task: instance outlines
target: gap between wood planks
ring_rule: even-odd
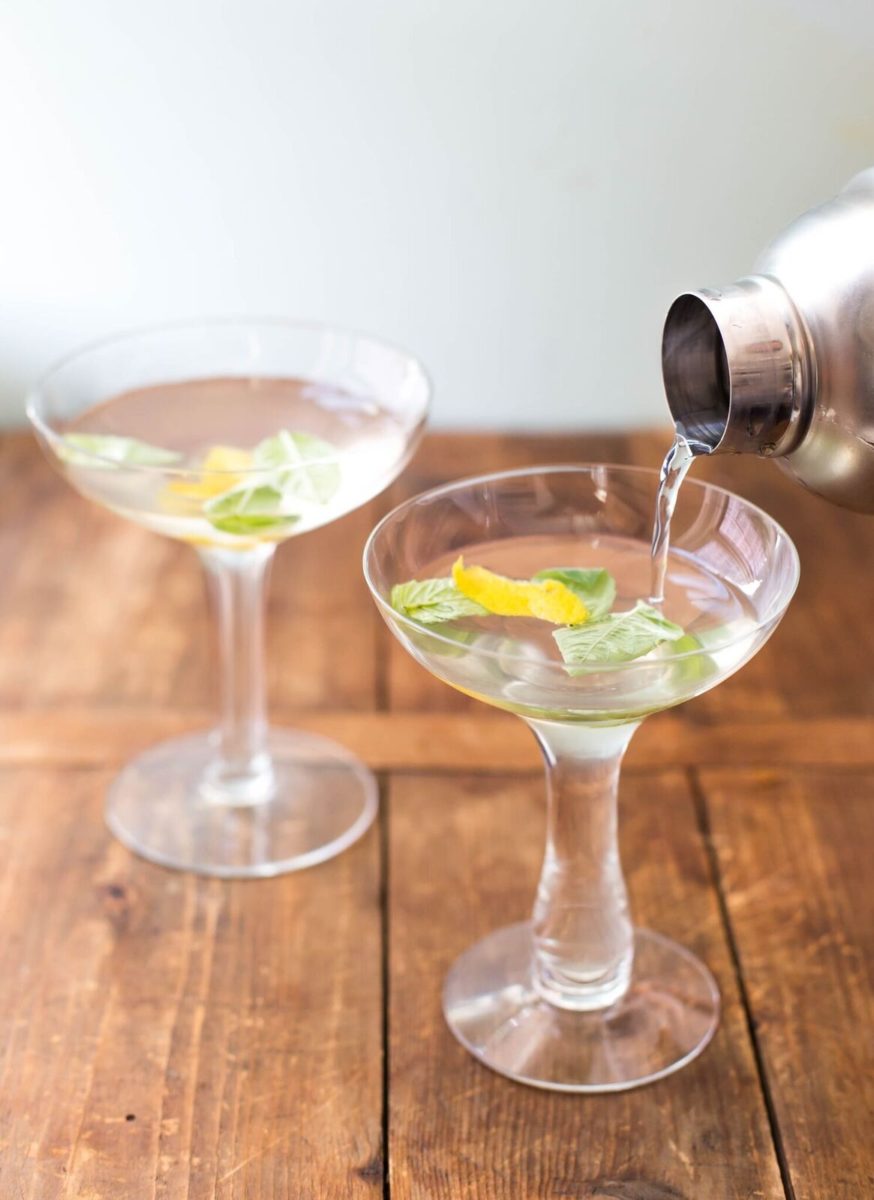
[[[795,1200],[795,1194],[772,1091],[765,1066],[764,1056],[757,1033],[755,1016],[742,970],[738,945],[730,916],[724,885],[714,844],[706,794],[696,769],[688,768],[687,775],[690,792],[693,800],[703,847],[707,857],[711,881],[741,1004],[746,1022],[746,1026],[769,1126],[774,1152],[787,1200]]]
[[[520,737],[518,724],[513,716],[438,712],[367,712],[275,713],[275,724],[316,732],[338,739],[376,771],[529,772],[540,768],[540,755],[532,738]],[[865,717],[775,718],[702,725],[672,714],[661,714],[645,721],[632,742],[625,767],[630,770],[723,765],[778,768],[810,766],[852,769],[874,767],[874,719]],[[96,766],[117,764],[160,739],[212,724],[210,713],[78,707],[0,712],[0,765],[44,765]]]

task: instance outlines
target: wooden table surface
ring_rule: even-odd
[[[447,478],[514,465],[598,459],[658,464],[667,435],[555,437],[433,435],[391,493],[333,526],[280,549],[270,597],[269,666],[273,716],[339,737],[380,772],[380,823],[354,848],[322,867],[265,882],[223,882],[167,871],[138,860],[108,836],[101,819],[102,792],[121,760],[162,736],[208,722],[214,695],[213,658],[197,561],[189,549],[141,531],[81,500],[43,463],[26,435],[0,442],[4,502],[0,544],[0,1200],[44,1198],[278,1200],[603,1198],[607,1200],[863,1200],[874,1195],[874,521],[839,511],[804,493],[770,464],[737,460],[704,463],[698,472],[758,501],[784,524],[801,550],[804,577],[792,609],[770,644],[738,675],[695,702],[647,721],[630,747],[622,790],[623,853],[637,920],[681,940],[707,961],[722,988],[724,1016],[712,1046],[687,1069],[660,1083],[618,1096],[578,1097],[534,1091],[489,1073],[452,1040],[440,1017],[440,983],[452,959],[482,933],[529,913],[544,840],[542,785],[534,743],[515,719],[470,702],[417,668],[380,624],[360,576],[360,548],[376,517],[397,499]]]

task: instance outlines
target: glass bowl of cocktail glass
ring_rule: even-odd
[[[496,616],[453,598],[452,573],[468,587],[480,567],[513,580],[529,580],[546,569],[558,579],[583,581],[603,601],[605,572],[615,581],[614,613],[629,613],[650,592],[652,531],[659,473],[638,468],[596,465],[516,471],[453,483],[411,499],[386,516],[371,534],[363,558],[366,578],[382,616],[405,649],[432,674],[468,695],[520,716],[532,730],[546,762],[547,848],[531,921],[497,930],[462,954],[449,973],[442,996],[445,1017],[454,1035],[482,1062],[508,1077],[544,1088],[577,1092],[617,1091],[655,1080],[682,1067],[704,1049],[718,1023],[719,995],[710,971],[689,951],[658,933],[632,927],[618,850],[616,800],[621,759],[642,719],[692,698],[726,679],[754,655],[778,624],[798,584],[798,555],[784,531],[759,508],[717,487],[687,480],[678,499],[661,612],[644,609],[643,627],[668,619],[673,634],[637,659],[601,663],[592,648],[613,620],[609,615],[559,652],[553,624],[527,616]],[[446,581],[422,588],[403,587],[412,581]]]
[[[29,398],[28,416],[47,456],[79,493],[140,525],[193,545],[202,560],[219,634],[220,718],[218,730],[170,740],[147,751],[125,767],[109,788],[106,821],[122,842],[143,856],[164,865],[220,876],[267,876],[308,866],[338,854],[366,831],[377,811],[377,788],[371,774],[352,754],[324,737],[266,726],[263,651],[263,607],[268,568],[278,543],[331,522],[363,504],[391,483],[411,456],[422,433],[429,399],[429,381],[411,356],[372,338],[322,326],[281,320],[232,319],[162,326],[119,336],[77,351],[47,373]]]

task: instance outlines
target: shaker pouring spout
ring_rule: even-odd
[[[752,453],[775,457],[789,453],[800,441],[809,404],[810,358],[804,326],[779,283],[762,276],[752,276],[723,289],[705,289],[680,295],[673,303],[666,318],[662,348],[663,374],[667,400],[678,432],[701,453]]]
[[[800,216],[762,252],[751,274],[723,288],[694,290],[677,297],[667,315],[663,337],[662,358],[665,393],[678,432],[698,453],[748,453],[775,458],[802,486],[843,507],[874,514],[874,166],[857,174],[835,198]]]

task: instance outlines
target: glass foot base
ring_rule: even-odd
[[[635,955],[631,986],[624,997],[608,1009],[582,1013],[557,1008],[540,998],[532,979],[533,944],[529,925],[520,924],[498,930],[470,948],[453,964],[444,986],[443,1011],[452,1032],[471,1053],[491,1069],[522,1083],[558,1091],[595,1093],[625,1090],[654,1081],[682,1068],[704,1050],[719,1023],[719,993],[712,975],[696,957],[673,941],[647,930],[635,930]]]
[[[302,732],[273,730],[268,741],[275,779],[269,797],[253,804],[231,804],[219,802],[208,782],[210,766],[215,764],[218,742],[215,734],[199,734],[166,741],[150,749],[128,764],[110,786],[105,809],[107,824],[115,836],[138,855],[165,866],[221,877],[265,877],[308,867],[335,856],[362,836],[374,819],[379,804],[374,776],[347,750],[324,737]]]

